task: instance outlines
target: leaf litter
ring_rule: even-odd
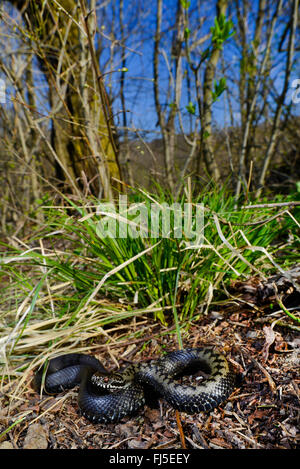
[[[181,413],[180,418],[185,447],[190,449],[295,449],[300,446],[300,372],[300,349],[299,328],[279,307],[273,308],[278,290],[285,305],[292,304],[293,314],[299,318],[299,299],[295,278],[285,279],[278,282],[278,278],[264,284],[254,277],[244,282],[232,283],[230,290],[231,301],[220,307],[213,308],[198,320],[194,320],[182,333],[183,346],[188,347],[214,346],[225,354],[238,376],[237,387],[227,401],[211,412],[191,415]],[[14,390],[19,380],[10,380],[2,385],[0,400],[0,447],[25,448],[29,446],[38,448],[137,449],[181,449],[183,444],[175,411],[161,399],[158,408],[146,407],[133,417],[128,417],[116,424],[92,424],[83,417],[78,410],[76,389],[54,396],[39,396],[32,387],[31,382],[33,375],[32,369],[28,374],[22,393],[14,399]],[[117,328],[111,342],[112,346],[99,339],[99,343],[94,339],[92,353],[98,357],[107,368],[115,368],[117,362],[121,367],[133,362],[159,357],[163,352],[178,348],[176,334],[165,326],[153,321],[148,317],[149,328],[147,334],[134,341],[119,341],[119,332]],[[127,327],[139,328],[139,321],[134,317],[131,322],[127,320]],[[276,293],[276,279],[279,286]]]

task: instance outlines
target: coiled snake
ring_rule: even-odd
[[[107,372],[100,362],[94,357],[82,354],[70,354],[57,357],[49,361],[46,371],[44,365],[35,375],[34,383],[37,390],[41,389],[43,381],[45,393],[52,394],[80,385],[78,400],[79,406],[84,416],[93,422],[100,423],[117,422],[125,416],[134,414],[151,399],[162,397],[174,408],[191,414],[211,410],[227,399],[234,389],[235,381],[235,375],[231,370],[225,357],[209,348],[189,348],[169,353],[158,360],[131,365],[122,372],[112,373]],[[174,380],[181,376],[195,372],[200,368],[206,372],[210,372],[210,376],[201,384],[195,386],[184,384],[180,384]]]

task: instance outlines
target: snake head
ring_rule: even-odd
[[[96,372],[91,376],[91,382],[98,388],[102,390],[111,391],[115,391],[124,389],[126,382],[121,374],[117,373],[105,374],[106,373]]]

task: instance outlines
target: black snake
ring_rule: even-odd
[[[228,398],[235,386],[235,375],[231,370],[225,357],[209,348],[189,348],[169,353],[157,360],[130,365],[123,372],[109,373],[96,358],[88,355],[74,353],[57,357],[51,360],[36,373],[34,381],[35,387],[38,391],[43,387],[47,394],[52,394],[80,385],[78,403],[83,415],[94,423],[100,423],[117,422],[125,416],[133,415],[147,402],[156,400],[162,396],[174,409],[192,414],[202,411],[210,411]],[[200,369],[211,374],[202,384],[194,385],[181,384],[174,381],[181,376],[193,373]]]

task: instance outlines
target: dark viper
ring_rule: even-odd
[[[82,354],[70,354],[57,357],[49,361],[48,366],[43,366],[36,374],[34,379],[35,389],[40,390],[42,386],[47,394],[54,394],[80,384],[78,403],[83,415],[94,423],[100,423],[117,422],[125,416],[133,415],[141,408],[150,397],[163,398],[174,408],[191,414],[211,410],[226,400],[233,390],[235,385],[235,375],[231,370],[225,357],[209,348],[188,348],[169,353],[160,359],[131,365],[121,372],[109,373],[96,358]],[[192,373],[200,369],[209,373],[209,377],[202,384],[196,385],[180,384],[174,380],[182,376]]]

